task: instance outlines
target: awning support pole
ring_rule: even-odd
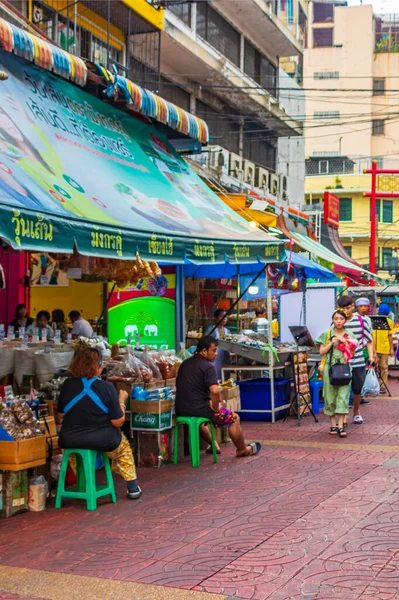
[[[103,318],[105,314],[108,310],[108,306],[111,298],[116,287],[116,283],[114,282],[112,287],[103,306],[103,308],[100,316],[97,323],[100,323]],[[106,288],[108,285],[108,283],[104,283],[104,293],[103,297],[105,297],[106,293]],[[108,337],[108,331],[105,331],[106,335],[103,337]]]
[[[225,315],[220,319],[212,329],[208,335],[212,336],[213,332],[217,329],[227,315],[229,315],[234,309],[247,292],[251,286],[255,283],[265,270],[266,266],[263,266],[261,270],[255,277],[251,282],[245,289],[245,290],[241,292],[241,289],[239,295],[228,311],[226,311]]]

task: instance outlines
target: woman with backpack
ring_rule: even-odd
[[[321,334],[315,342],[320,345],[320,353],[323,365],[323,377],[324,413],[330,417],[330,434],[346,438],[346,433],[344,424],[345,418],[349,411],[349,405],[351,374],[351,368],[349,363],[357,346],[357,340],[351,338],[345,328],[347,318],[345,312],[341,309],[337,309],[332,316],[332,325],[331,329]]]

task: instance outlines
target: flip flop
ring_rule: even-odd
[[[332,435],[337,435],[338,433],[338,427],[331,427],[330,430],[329,434]]]
[[[338,431],[339,437],[347,437],[347,433],[344,428],[339,428]]]
[[[259,453],[261,449],[261,444],[258,442],[254,442],[247,445],[245,449],[245,450],[238,452],[237,450],[237,457],[246,457],[253,456]],[[248,448],[251,448],[252,451],[251,454],[248,454]]]
[[[206,448],[206,453],[211,454],[213,454],[212,446],[208,446],[207,450]],[[220,450],[216,450],[216,454],[219,455],[221,454],[221,450],[219,449]]]

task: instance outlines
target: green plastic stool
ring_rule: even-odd
[[[178,416],[176,418],[176,422],[174,430],[174,464],[178,464],[178,424],[185,424],[189,426],[190,449],[192,463],[192,467],[200,467],[200,439],[199,428],[202,423],[210,423],[210,428],[212,443],[213,460],[216,464],[218,461],[214,430],[214,425],[211,419],[199,417],[190,417]]]
[[[56,495],[55,508],[61,508],[63,498],[81,499],[86,500],[86,504],[87,510],[92,511],[97,510],[97,498],[110,494],[112,502],[116,504],[116,497],[111,468],[108,456],[105,452],[85,449],[73,449],[65,449],[63,455],[58,482]],[[77,475],[76,487],[65,489],[65,481],[69,457],[74,454],[76,455]],[[106,486],[96,486],[96,460],[97,454],[101,454],[104,465],[106,477]]]

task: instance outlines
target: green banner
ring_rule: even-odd
[[[278,253],[277,242],[263,232],[252,228],[217,196],[209,188],[174,150],[163,133],[46,71],[40,69],[14,55],[0,50],[0,69],[8,73],[8,79],[0,84],[0,235],[15,249],[59,251],[71,252],[75,244],[81,253],[122,259],[134,257],[138,250],[143,258],[174,263],[189,259],[195,262],[251,262],[267,258],[274,263]]]

